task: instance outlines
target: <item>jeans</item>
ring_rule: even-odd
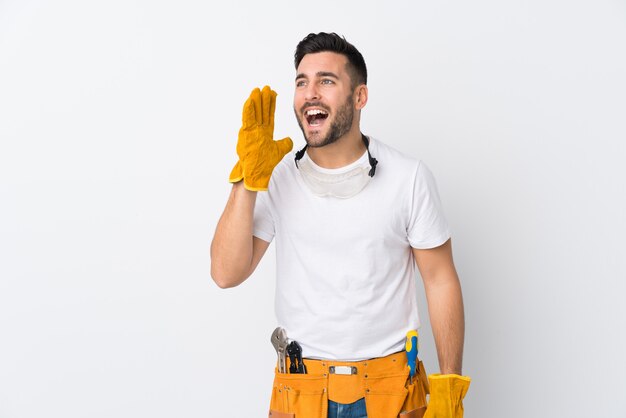
[[[349,404],[339,404],[335,402],[331,401],[328,402],[328,418],[367,418],[366,406],[365,402],[365,398],[361,398],[361,399],[353,403]]]

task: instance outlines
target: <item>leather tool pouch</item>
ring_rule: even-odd
[[[359,382],[357,390],[363,393],[355,398],[365,397],[368,418],[421,418],[426,410],[426,396],[429,392],[427,375],[421,360],[418,364],[418,372],[411,382],[408,378],[408,371],[404,353],[400,353],[381,359],[383,364],[377,360],[359,363],[355,363],[363,373],[355,382]],[[328,408],[329,378],[328,373],[322,373],[311,360],[308,367],[315,374],[281,374],[276,369],[270,406],[269,418],[327,418]],[[341,402],[341,396],[332,396],[333,400],[344,404],[353,400]],[[333,362],[324,362],[324,367],[328,367]],[[342,376],[347,384],[350,376]],[[337,395],[341,395],[341,391],[337,390]]]
[[[365,395],[368,418],[421,418],[426,410],[426,395],[428,391],[428,381],[423,364],[419,360],[418,372],[411,382],[408,378],[408,369],[406,369],[406,362],[402,363],[404,370],[396,373],[369,375],[366,381],[366,391]]]
[[[276,369],[275,374],[269,417],[272,418],[326,418],[328,405],[327,386],[327,377],[323,375],[307,374],[287,374],[279,373]]]
[[[401,412],[398,416],[400,418],[422,418],[426,411],[427,404],[426,395],[429,394],[429,385],[427,375],[423,365],[421,361],[418,362],[418,372],[411,382],[413,383],[407,382],[407,396]]]

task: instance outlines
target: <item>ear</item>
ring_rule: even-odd
[[[355,88],[354,95],[354,99],[355,109],[359,110],[365,107],[366,104],[368,99],[368,89],[366,85],[362,84]]]

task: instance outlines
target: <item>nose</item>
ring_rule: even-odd
[[[306,101],[310,101],[319,100],[320,98],[320,94],[319,92],[317,83],[309,83],[305,88],[304,96],[306,100]]]

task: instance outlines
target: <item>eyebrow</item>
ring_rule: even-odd
[[[335,73],[326,71],[320,71],[316,73],[317,78],[318,77],[329,77],[337,79],[339,79],[339,78]],[[299,75],[298,73],[295,79],[297,80],[302,78],[306,79],[308,78],[304,73],[300,73]]]

